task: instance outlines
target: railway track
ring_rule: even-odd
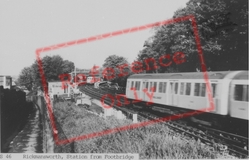
[[[248,137],[245,137],[215,129],[207,127],[201,125],[194,127],[186,124],[179,120],[173,121],[169,120],[168,116],[174,116],[169,113],[166,118],[166,113],[160,113],[156,111],[152,112],[142,111],[138,109],[132,108],[128,105],[127,107],[121,107],[114,105],[113,107],[120,110],[128,116],[134,113],[138,113],[139,119],[147,119],[163,123],[174,131],[181,134],[195,139],[200,141],[205,144],[211,145],[222,151],[228,151],[232,155],[236,156],[240,158],[249,158],[248,145]],[[81,90],[91,97],[100,100],[104,94],[108,94],[115,95],[111,91],[107,90],[96,89],[90,86],[83,86]],[[112,101],[108,100],[104,100],[106,104],[110,105]],[[174,119],[181,119],[179,117]]]

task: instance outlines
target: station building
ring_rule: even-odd
[[[1,75],[0,76],[0,86],[3,86],[4,89],[8,88],[9,89],[13,88],[12,87],[12,77],[11,76]]]
[[[69,91],[69,87],[63,88],[62,87],[62,81],[55,81],[51,82],[48,82],[48,93],[50,97],[53,97],[55,95],[68,95]],[[67,85],[66,83],[65,85]]]

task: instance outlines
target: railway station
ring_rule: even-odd
[[[132,0],[131,2],[114,0],[98,1],[87,0],[83,1],[42,1],[38,3],[26,0],[18,1],[1,0],[0,5],[0,42],[1,46],[0,53],[0,136],[1,140],[0,151],[0,159],[7,160],[24,158],[51,159],[80,159],[127,159],[131,160],[144,159],[249,159],[249,2],[245,0],[180,0],[156,1],[152,0],[144,1]]]

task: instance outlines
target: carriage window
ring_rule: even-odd
[[[178,92],[178,83],[175,83],[175,94],[179,93]]]
[[[174,83],[172,82],[170,82],[170,93],[173,94],[174,92]]]
[[[132,81],[131,85],[131,89],[132,89],[134,85],[134,81]]]
[[[243,99],[243,85],[235,85],[234,99],[238,101],[242,101]]]
[[[149,82],[146,82],[146,87],[147,91],[149,87],[149,84],[148,86]]]
[[[181,83],[180,88],[180,95],[183,95],[184,93],[184,83]]]
[[[215,97],[216,90],[217,84],[212,83],[212,85],[211,83],[212,87],[213,97]]]
[[[154,92],[156,92],[157,86],[157,82],[154,82]]]
[[[163,82],[159,82],[159,93],[162,93],[163,86]]]
[[[162,92],[165,93],[166,93],[166,89],[167,83],[165,82],[163,82],[163,87]]]
[[[140,90],[140,81],[138,81],[137,90]]]
[[[137,81],[135,83],[135,88],[136,90],[140,90],[140,83],[141,82]]]
[[[190,95],[191,89],[191,83],[187,83],[186,86],[186,95]]]
[[[234,99],[238,101],[247,101],[248,103],[249,99],[248,96],[249,86],[247,85],[235,85]]]
[[[150,82],[149,91],[152,92],[151,88],[153,87],[153,82]]]
[[[194,96],[199,96],[200,87],[200,83],[195,83],[194,94]]]
[[[166,93],[166,82],[159,82],[159,93]]]
[[[249,101],[249,96],[248,98],[249,94],[248,96],[249,90],[249,86],[247,85],[246,84],[244,90],[245,88],[245,95],[244,93],[245,97],[245,101],[249,102],[247,101]]]
[[[207,84],[203,83],[201,85],[201,96],[204,97],[205,97],[206,89],[206,85]]]

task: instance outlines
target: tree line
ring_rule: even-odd
[[[200,40],[207,71],[245,70],[248,70],[248,0],[191,0],[187,3],[185,8],[179,9],[175,12],[172,18],[184,17],[188,15],[193,15],[196,19]],[[143,47],[139,52],[135,61],[131,64],[138,65],[143,65],[140,67],[145,69],[139,73],[157,73],[180,72],[192,72],[201,71],[201,64],[198,55],[198,51],[192,26],[189,20],[178,23],[174,23],[153,28],[154,32],[154,35],[146,40]],[[119,56],[114,55],[107,57],[102,67],[110,67],[115,69],[117,73],[113,81],[118,82],[123,85],[126,80],[126,77],[119,77],[118,72],[117,65],[128,64],[126,58]],[[181,52],[185,54],[185,63],[178,64],[174,63],[170,65],[161,65],[160,63],[167,63],[171,61],[173,56],[176,52]],[[154,59],[159,59],[165,55],[169,55],[169,57],[165,57],[162,61],[146,61],[150,58]],[[131,73],[131,66],[127,68],[130,75]],[[155,69],[147,70],[148,67]]]
[[[193,15],[197,23],[197,27],[207,71],[245,70],[248,70],[248,0],[190,0],[185,7],[176,11],[175,12],[172,18],[184,17],[188,15]],[[106,68],[110,69],[105,71],[106,77],[112,77],[112,79],[105,79],[118,83],[122,86],[125,86],[127,77],[135,73],[157,73],[180,72],[192,72],[201,71],[201,64],[198,55],[197,46],[192,26],[190,20],[181,22],[164,25],[153,28],[154,34],[153,36],[148,38],[137,55],[135,61],[130,64],[128,63],[127,59],[121,56],[111,55],[106,58],[102,67],[100,70],[102,72]],[[51,57],[47,56],[42,59],[42,62],[47,82],[50,81],[59,80],[58,75],[71,72],[74,68],[74,63],[63,59],[59,56],[55,56]],[[29,67],[25,67],[22,71],[18,80],[19,84],[24,85],[29,89],[41,86],[41,80],[37,62],[36,61]],[[183,59],[182,63],[174,63],[177,52],[181,55]],[[126,75],[120,76],[121,72],[127,73]],[[118,67],[123,65],[122,69]],[[138,72],[134,71],[137,68]],[[153,69],[146,69],[148,68],[155,68]]]
[[[63,60],[63,58],[61,56],[57,55],[53,56],[46,56],[42,58],[42,65],[45,76],[47,82],[52,81],[58,81],[60,80],[59,75],[66,73],[69,73],[73,71],[75,66],[73,62],[67,60]],[[43,89],[40,72],[39,71],[38,62],[35,60],[33,64],[31,66],[23,68],[19,76],[17,81],[19,86],[24,86],[29,90],[34,90],[39,89],[37,88]]]

